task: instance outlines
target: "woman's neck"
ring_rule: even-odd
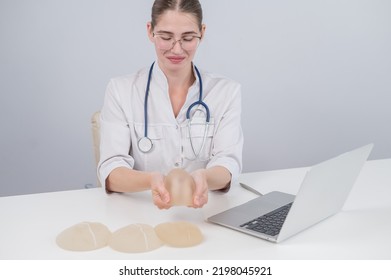
[[[172,107],[175,117],[178,115],[180,110],[185,103],[188,91],[196,79],[193,72],[193,68],[189,67],[187,70],[183,69],[179,71],[169,71],[162,69],[162,70],[166,77],[168,82],[169,97],[171,102]]]
[[[193,70],[192,68],[188,68],[185,72],[185,70],[177,71],[166,71],[165,73],[168,83],[170,89],[175,89],[177,90],[182,89],[187,91],[190,86],[194,83],[195,79],[194,75]]]

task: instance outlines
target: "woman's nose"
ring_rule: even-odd
[[[182,41],[178,40],[174,42],[173,45],[172,50],[171,48],[172,53],[179,54],[183,53],[183,49],[181,43],[181,42]]]

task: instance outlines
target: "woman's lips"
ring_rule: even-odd
[[[181,62],[185,59],[185,57],[171,56],[167,57],[167,59],[169,59],[172,63],[177,64]]]

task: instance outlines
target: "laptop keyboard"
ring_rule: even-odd
[[[292,203],[288,203],[290,204],[285,205],[269,213],[254,219],[239,226],[241,227],[262,233],[272,236],[279,234],[286,217],[291,207]]]

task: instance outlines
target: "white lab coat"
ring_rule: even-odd
[[[149,67],[145,68],[134,74],[111,79],[107,87],[104,103],[101,113],[101,128],[100,161],[98,165],[98,176],[103,186],[105,186],[105,180],[112,170],[118,167],[125,167],[137,170],[159,172],[166,175],[172,168],[182,168],[190,172],[200,168],[206,168],[214,166],[222,166],[228,169],[232,175],[232,179],[236,180],[242,169],[242,155],[243,137],[241,125],[241,89],[238,83],[221,76],[201,71],[203,86],[203,101],[208,105],[211,117],[208,131],[203,150],[198,160],[191,160],[194,156],[189,140],[188,121],[186,117],[186,111],[191,104],[199,99],[199,83],[198,78],[190,88],[185,103],[175,119],[168,93],[168,86],[167,79],[157,63],[155,63],[152,75],[148,100],[148,137],[153,141],[153,150],[147,153],[141,152],[137,145],[138,140],[144,136],[144,101],[148,77]],[[193,145],[197,152],[202,143],[205,129],[205,114],[193,108],[191,114],[193,123],[191,130]]]

